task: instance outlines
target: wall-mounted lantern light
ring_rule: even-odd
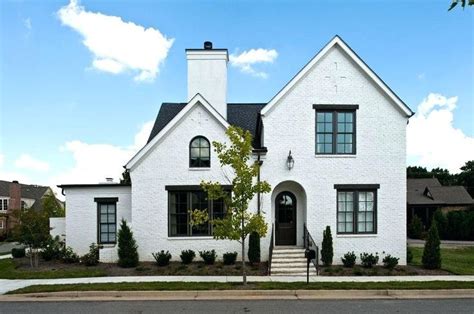
[[[289,154],[287,158],[287,166],[290,171],[293,168],[294,164],[294,160],[291,154],[291,150],[290,149]]]

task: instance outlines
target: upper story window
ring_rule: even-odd
[[[190,162],[190,167],[194,168],[205,167],[210,167],[210,143],[205,137],[201,136],[197,136],[191,140],[189,150],[190,157],[189,164]]]
[[[342,105],[338,106],[334,105],[314,105],[313,108],[316,109],[316,154],[356,154],[356,109],[358,109],[358,105]]]
[[[8,210],[8,206],[9,200],[7,199],[0,199],[0,211],[6,211]]]

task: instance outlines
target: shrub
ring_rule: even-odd
[[[321,259],[324,265],[325,266],[329,266],[332,264],[333,260],[333,245],[331,231],[330,226],[327,226],[325,231],[323,233],[323,238],[321,252]]]
[[[132,232],[124,219],[122,219],[119,232],[118,233],[118,256],[119,258],[118,265],[125,268],[138,266],[139,258],[137,250],[138,247],[135,240],[133,236],[133,232]]]
[[[452,211],[447,214],[447,227],[446,238],[452,240],[474,240],[474,211],[470,210],[471,211]],[[438,225],[438,229],[440,237],[443,237],[440,226]]]
[[[436,223],[433,222],[429,230],[428,237],[425,244],[423,252],[422,261],[423,267],[427,269],[437,269],[441,268],[440,242],[439,236]]]
[[[361,255],[360,253],[361,265],[365,268],[371,268],[378,263],[379,259],[378,253],[375,253],[375,255],[366,253],[362,253]]]
[[[64,247],[61,254],[61,258],[62,262],[69,264],[76,263],[78,263],[80,260],[79,256],[75,253],[71,247]]]
[[[385,268],[392,270],[398,265],[399,258],[393,257],[395,256],[387,255],[383,258],[383,260],[382,261],[384,265]]]
[[[13,258],[21,258],[26,256],[25,248],[12,248],[11,253]]]
[[[407,263],[411,263],[413,260],[413,254],[409,247],[407,245]]]
[[[57,260],[61,259],[65,244],[61,241],[60,240],[59,236],[53,237],[49,236],[49,237],[42,248],[42,250],[40,254],[42,258],[46,261],[51,261],[49,260],[57,259]]]
[[[446,216],[442,213],[441,209],[437,209],[434,214],[433,217],[433,221],[436,222],[438,229],[440,239],[447,239],[448,233],[448,221]]]
[[[89,266],[95,266],[99,264],[99,247],[94,243],[92,243],[89,248],[89,253],[86,254],[81,257],[81,261],[84,265]]]
[[[216,253],[214,249],[210,251],[199,251],[199,254],[202,259],[203,259],[205,264],[210,265],[214,264],[216,257]]]
[[[258,233],[256,232],[252,232],[249,236],[249,245],[248,254],[249,262],[252,264],[259,263],[260,261],[260,237]]]
[[[341,259],[345,268],[346,267],[352,268],[355,264],[356,260],[356,256],[354,252],[353,251],[351,252],[347,252]]]
[[[180,257],[183,264],[190,264],[193,260],[195,257],[195,252],[192,250],[182,250],[181,253]]]
[[[235,264],[238,253],[236,252],[228,252],[223,254],[223,261],[224,265],[233,265]]]
[[[152,255],[156,261],[156,262],[158,265],[159,266],[164,266],[169,265],[169,262],[172,256],[169,252],[169,251],[164,252],[164,250],[160,250],[162,251],[158,253],[152,253]]]
[[[420,239],[422,238],[423,226],[421,219],[416,215],[414,215],[412,220],[410,224],[408,226],[407,233],[409,238],[416,239]]]

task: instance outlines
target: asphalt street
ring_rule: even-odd
[[[474,313],[474,299],[430,299],[426,300],[253,300],[231,301],[227,300],[217,301],[132,301],[98,302],[78,301],[56,302],[0,302],[0,313],[85,313],[89,314],[94,313],[365,313],[463,313]]]

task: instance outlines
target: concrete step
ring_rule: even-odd
[[[306,267],[307,264],[306,261],[302,262],[273,262],[273,260],[271,266],[276,268],[279,267]]]
[[[274,250],[273,255],[274,256],[286,256],[299,257],[304,258],[304,251],[298,252],[299,251],[291,252],[275,252]]]

